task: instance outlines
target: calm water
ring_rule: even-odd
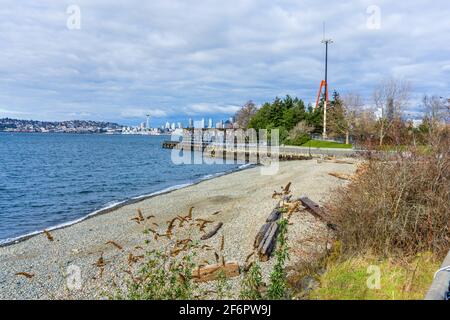
[[[138,196],[155,192],[171,187],[194,182],[209,175],[237,169],[238,165],[174,165],[170,159],[171,151],[162,149],[160,143],[168,137],[160,136],[104,135],[38,134],[14,133],[0,133],[0,242],[39,230],[69,222],[83,217],[94,211],[115,203]]]

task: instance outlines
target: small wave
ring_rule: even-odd
[[[255,166],[255,164],[249,163],[245,164],[243,164],[238,167],[239,169],[243,169]]]
[[[106,210],[110,210],[121,205],[127,201],[113,202],[98,210],[96,210],[82,217],[59,224],[43,229],[34,231],[12,238],[0,239],[0,246],[3,246],[19,242],[27,239],[33,236],[43,233],[44,230],[51,231],[58,229],[64,228],[83,221]]]

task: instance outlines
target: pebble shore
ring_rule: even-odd
[[[278,202],[272,198],[273,192],[291,181],[292,196],[297,197],[304,194],[320,204],[325,203],[334,189],[346,181],[330,176],[329,172],[339,172],[352,175],[357,165],[308,160],[281,162],[278,172],[274,175],[262,175],[259,166],[222,176],[122,207],[110,212],[98,215],[68,227],[51,232],[52,241],[44,234],[39,234],[21,242],[0,248],[0,299],[105,299],[112,293],[113,283],[122,282],[128,275],[123,271],[127,269],[129,254],[138,255],[142,253],[146,236],[143,232],[145,227],[133,220],[139,208],[145,217],[152,215],[152,224],[163,226],[169,220],[179,215],[186,215],[193,206],[193,217],[222,222],[223,226],[214,237],[203,242],[217,249],[223,234],[225,240],[223,254],[227,260],[244,264],[246,258],[252,250],[255,236],[269,214]],[[326,248],[327,227],[306,211],[301,210],[293,215],[288,230],[288,242],[291,249],[290,265],[304,260],[311,259]],[[264,277],[267,281],[274,259],[261,264]],[[233,292],[239,292],[239,277],[229,281]],[[70,282],[74,274],[79,274],[81,282],[74,286]],[[156,248],[164,244],[150,241],[144,248]],[[104,262],[104,271],[100,274],[97,263],[101,256]],[[120,244],[120,249],[110,242]],[[207,255],[201,259],[213,259]]]

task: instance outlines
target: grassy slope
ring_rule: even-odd
[[[423,299],[432,281],[434,272],[439,268],[439,262],[429,253],[424,253],[406,261],[396,262],[392,260],[380,259],[367,255],[348,259],[342,262],[333,262],[328,265],[324,274],[320,276],[319,280],[320,286],[310,294],[310,299],[338,300],[342,299],[349,300],[394,300]],[[368,271],[368,266],[379,266],[381,274],[380,289],[369,289],[367,282],[372,273]]]
[[[310,141],[302,145],[302,146],[307,147],[326,148],[352,148],[352,145],[350,144],[345,144],[329,141],[314,140],[310,140]]]

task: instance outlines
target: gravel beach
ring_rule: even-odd
[[[164,243],[151,241],[144,245],[144,240],[150,238],[143,233],[146,226],[133,220],[139,208],[145,217],[152,215],[151,222],[155,229],[164,227],[167,221],[179,215],[186,215],[193,206],[193,217],[222,222],[223,226],[215,236],[203,242],[217,249],[223,234],[225,240],[223,254],[227,261],[236,261],[241,265],[252,250],[255,235],[278,201],[271,198],[274,191],[290,182],[293,196],[298,197],[303,194],[320,204],[326,202],[332,190],[347,182],[327,174],[333,171],[351,175],[355,170],[357,165],[308,160],[281,162],[278,173],[274,175],[261,175],[260,168],[255,167],[201,182],[197,184],[163,194],[98,215],[68,227],[51,232],[52,241],[44,234],[40,234],[21,242],[0,248],[0,299],[99,299],[106,298],[116,282],[121,282],[127,275],[124,271],[128,266],[128,258],[130,253],[136,256],[144,254],[142,247],[156,248]],[[300,211],[293,214],[288,231],[288,242],[291,249],[291,264],[312,258],[326,247],[327,227],[306,211]],[[81,275],[81,285],[74,287],[66,283],[74,272]],[[261,264],[264,276],[267,280],[274,258]],[[101,274],[96,263],[102,256],[104,263],[104,270]],[[234,289],[238,290],[239,277],[230,282]],[[212,256],[205,256],[200,258],[213,260]],[[113,241],[118,247],[108,241]]]

